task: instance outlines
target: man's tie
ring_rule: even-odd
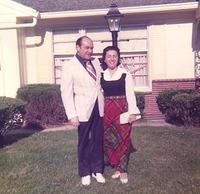
[[[96,73],[90,61],[86,61],[85,63],[86,67],[85,65],[87,72],[88,70],[89,75],[96,81]]]

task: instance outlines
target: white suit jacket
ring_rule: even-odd
[[[79,121],[83,122],[88,121],[92,112],[96,99],[98,99],[99,111],[101,117],[103,116],[104,100],[102,92],[100,85],[100,76],[101,70],[102,70],[98,59],[92,60],[92,63],[96,71],[97,77],[96,81],[92,78],[83,66],[79,61],[75,55],[71,60],[64,64],[62,68],[61,87],[61,93],[62,99],[67,117],[70,119],[74,117],[78,116]]]

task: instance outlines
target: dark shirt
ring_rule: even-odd
[[[82,57],[77,54],[76,55],[76,56],[80,63],[85,67],[85,62],[86,60],[82,58]]]
[[[125,83],[126,73],[123,73],[120,78],[121,79],[116,80],[106,81],[104,78],[103,73],[101,73],[101,81],[100,79],[101,86],[104,91],[104,95],[105,97],[108,96],[120,96],[125,95]]]
[[[79,61],[83,66],[85,69],[86,67],[86,62],[89,61],[90,61],[90,63],[92,66],[96,74],[96,71],[91,61],[92,60],[88,60],[83,58],[77,54],[76,55],[76,56]]]

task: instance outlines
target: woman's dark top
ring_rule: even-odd
[[[104,78],[103,72],[102,74],[101,72],[101,77],[100,82],[101,86],[104,91],[104,95],[105,97],[110,96],[120,96],[125,95],[125,83],[126,73],[123,73],[120,78],[121,79],[116,80],[106,81]]]

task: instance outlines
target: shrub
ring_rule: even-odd
[[[24,116],[25,121],[27,126],[42,128],[44,128],[48,125],[50,124],[51,125],[60,124],[67,121],[67,119],[64,108],[61,98],[60,87],[60,85],[54,84],[32,84],[19,88],[17,92],[17,98],[19,98],[27,102],[26,107],[25,106],[26,113]],[[144,109],[144,94],[140,93],[136,93],[136,98],[138,107],[142,113]]]
[[[172,97],[176,95],[177,94],[185,93],[190,94],[196,94],[197,92],[193,89],[168,89],[170,90],[165,90],[159,93],[160,94],[156,97],[156,101],[158,105],[159,110],[164,114],[165,114],[167,110],[171,107],[171,101]]]
[[[167,90],[160,92],[158,96],[156,101],[158,105],[159,109],[165,116],[167,122],[178,125],[188,125],[189,123],[193,125],[192,122],[193,121],[189,121],[191,114],[189,113],[192,108],[193,107],[190,107],[193,100],[192,96],[199,96],[197,92],[193,89],[169,89],[171,90]],[[187,120],[186,118],[187,116]]]
[[[136,95],[136,99],[137,105],[141,113],[142,114],[144,110],[145,106],[144,94],[142,93],[140,93],[136,92],[135,95]]]
[[[25,102],[21,101],[23,100],[7,97],[0,97],[0,135],[3,136],[9,130],[17,127],[21,127],[21,126],[23,123],[23,116],[25,113]]]
[[[172,97],[172,101],[171,102],[172,106],[170,108],[167,112],[167,115],[169,111],[169,113],[173,113],[179,120],[183,125],[188,126],[200,126],[200,95],[196,94],[188,94],[184,93],[182,94],[178,94]]]
[[[28,126],[32,126],[37,127],[42,129],[49,125],[61,124],[67,120],[64,109],[63,104],[61,99],[60,86],[56,84],[32,84],[19,88],[17,92],[17,98],[19,98],[27,102],[26,109],[26,113],[24,117],[26,121],[26,125]]]

